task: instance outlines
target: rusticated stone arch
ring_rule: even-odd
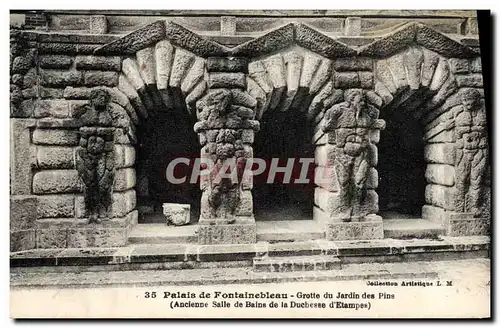
[[[471,234],[481,234],[486,232],[489,219],[489,178],[487,177],[488,163],[486,146],[481,151],[481,156],[484,161],[481,168],[471,168],[485,171],[482,179],[483,197],[480,208],[467,209],[459,199],[460,189],[457,185],[457,181],[464,172],[458,169],[457,146],[453,128],[445,127],[456,119],[457,115],[462,109],[462,96],[472,89],[477,90],[476,95],[483,97],[482,82],[476,72],[480,58],[449,58],[418,45],[411,46],[389,57],[377,60],[374,64],[374,90],[379,98],[376,102],[381,112],[405,109],[405,115],[410,115],[417,122],[423,126],[424,132],[426,171],[425,205],[422,210],[423,218],[442,224],[449,235]],[[484,115],[477,123],[486,131],[486,123]],[[484,99],[478,99],[480,110],[484,113]]]

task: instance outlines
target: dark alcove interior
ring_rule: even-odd
[[[300,177],[302,165],[299,161],[300,158],[314,158],[314,146],[311,142],[313,132],[304,114],[299,112],[290,110],[285,112],[275,111],[269,111],[264,114],[261,120],[261,130],[255,134],[254,151],[254,157],[263,159],[266,163],[266,170],[261,174],[254,176],[253,197],[255,221],[293,220],[299,220],[312,219],[312,213],[314,197],[314,162],[309,165],[307,174],[308,184],[293,182]],[[294,163],[290,183],[283,183],[284,173],[277,173],[272,183],[266,183],[269,173],[270,165],[273,158],[279,158],[278,167],[285,167],[289,158],[294,158]]]
[[[196,223],[199,218],[201,193],[198,182],[191,185],[190,181],[194,160],[200,156],[200,147],[197,135],[193,130],[193,120],[185,113],[173,109],[166,111],[158,111],[150,115],[147,122],[139,127],[137,133],[138,142],[137,153],[137,185],[136,189],[139,209],[142,214],[139,218],[139,223],[156,223],[165,222],[162,206],[163,203],[178,203],[191,205],[191,224]],[[175,184],[167,182],[166,173],[167,167],[171,161],[180,157],[189,158],[190,166],[182,163],[175,166],[174,174],[175,178],[186,177],[186,182],[179,184]]]
[[[381,133],[380,142],[378,146],[379,161],[378,165],[379,179],[378,193],[379,197],[379,213],[385,219],[421,218],[422,207],[425,203],[425,191],[426,183],[425,176],[426,164],[424,158],[424,152],[423,127],[410,111],[404,106],[411,104],[413,108],[417,101],[421,103],[423,96],[411,97],[416,101],[405,101],[402,105],[391,108],[382,109],[380,117],[386,121],[386,128]]]

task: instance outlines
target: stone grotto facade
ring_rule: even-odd
[[[474,11],[455,11],[383,13],[311,11],[287,12],[63,11],[12,12],[10,38],[10,220],[11,252],[33,249],[115,247],[127,246],[134,231],[152,222],[147,217],[162,219],[162,203],[171,216],[186,215],[179,224],[192,220],[188,226],[160,224],[174,235],[182,228],[193,227],[192,244],[256,244],[259,240],[260,209],[267,196],[257,197],[258,188],[264,188],[247,175],[236,183],[210,176],[193,186],[162,184],[166,158],[187,153],[212,160],[219,169],[228,159],[242,165],[267,149],[278,155],[285,151],[278,143],[290,145],[300,139],[314,161],[314,176],[326,171],[328,175],[305,190],[286,193],[303,200],[309,216],[308,226],[314,225],[327,241],[387,239],[388,222],[397,219],[435,226],[441,236],[489,236],[491,178],[487,124],[476,16]],[[287,122],[305,130],[285,137]],[[268,213],[269,221],[286,221],[287,215]],[[290,155],[299,147],[287,147]]]

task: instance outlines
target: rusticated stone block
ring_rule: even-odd
[[[333,192],[337,192],[339,187],[338,186],[338,182],[335,170],[333,166],[328,167],[322,166],[317,166],[314,172],[315,173],[314,180],[315,184],[322,188],[317,191],[315,189],[315,197],[317,192],[326,191]]]
[[[427,204],[422,207],[422,219],[427,220],[434,222],[435,222],[444,226],[447,224],[448,220],[448,216],[446,212],[443,208]]]
[[[136,183],[136,178],[135,169],[131,168],[125,168],[121,169],[117,169],[115,173],[114,188],[115,191],[124,191],[130,189],[134,187]]]
[[[19,104],[15,107],[12,103],[11,106],[11,117],[20,118],[28,118],[32,116],[34,111],[34,101],[31,99],[27,99],[29,100],[24,100]]]
[[[58,229],[52,228],[50,229],[40,229],[36,230],[36,248],[44,249],[57,248],[67,248],[67,229]]]
[[[35,238],[35,229],[27,229],[25,230],[12,231],[10,234],[10,252],[14,252],[31,249],[34,249],[36,245]]]
[[[207,60],[207,68],[208,72],[240,72],[247,73],[248,69],[247,64],[248,66],[248,59],[244,57],[208,57]]]
[[[69,117],[69,103],[64,100],[39,100],[35,102],[34,117],[41,118],[50,116],[60,118]]]
[[[209,74],[208,87],[211,88],[246,88],[246,78],[244,73],[213,72]]]
[[[35,150],[31,143],[30,128],[34,127],[37,122],[33,119],[18,119],[14,118],[10,120],[10,189],[11,195],[22,195],[31,194],[31,188],[32,166],[35,161]]]
[[[333,61],[333,66],[334,70],[339,72],[350,71],[371,71],[373,68],[373,61],[371,58],[361,57],[350,57],[346,58],[335,58]]]
[[[72,64],[73,62],[73,58],[72,56],[64,55],[43,55],[38,57],[39,65],[42,68],[58,68],[65,69],[69,68]]]
[[[38,196],[37,200],[38,200],[37,212],[38,218],[57,218],[62,217],[71,218],[75,216],[75,195],[44,195],[42,196]]]
[[[83,77],[82,72],[74,71],[50,70],[45,69],[40,71],[40,84],[44,86],[52,86],[59,87],[71,85],[81,85],[83,81]]]
[[[10,230],[13,231],[29,229],[33,228],[37,218],[36,214],[36,210],[38,202],[37,198],[34,196],[28,195],[30,196],[10,196]]]
[[[69,228],[67,232],[67,248],[103,247],[118,247],[126,245],[129,229],[127,228],[100,228],[97,226],[93,226],[88,228]]]
[[[471,74],[469,75],[464,75],[458,76],[456,77],[456,81],[459,87],[476,87],[480,88],[483,87],[483,78],[481,74]]]
[[[233,224],[203,224],[203,222],[199,223],[197,232],[198,238],[198,244],[204,245],[217,244],[252,244],[256,243],[256,226],[254,222],[237,221]],[[253,221],[252,219],[247,221]]]
[[[57,169],[74,168],[74,152],[75,148],[71,147],[40,146],[36,148],[36,167],[43,169],[48,169],[59,168]]]
[[[33,144],[48,145],[75,146],[78,145],[79,136],[77,131],[73,130],[53,129],[35,129],[33,133]]]
[[[360,88],[361,86],[360,80],[358,74],[355,72],[336,72],[335,75],[334,84],[335,88],[340,89]]]
[[[21,74],[13,74],[11,77],[11,81],[12,83],[17,85],[22,86],[23,82],[23,75]]]
[[[473,218],[471,214],[465,213],[457,213],[451,214],[450,212],[447,228],[447,236],[467,236],[486,235],[490,235],[490,224],[489,220],[482,218]]]
[[[454,189],[450,187],[433,184],[427,184],[425,191],[425,197],[426,203],[434,205],[448,210],[452,210],[455,208],[454,199]]]
[[[24,73],[30,69],[33,65],[33,56],[31,55],[27,55],[25,56],[21,56],[15,57],[12,63],[12,73]]]
[[[449,61],[451,72],[461,74],[468,73],[469,71],[469,61],[468,59],[450,58]]]
[[[318,165],[326,167],[333,167],[334,163],[336,147],[332,145],[328,144],[327,145],[323,145],[316,147],[315,152],[315,163]]]
[[[38,94],[38,89],[40,88],[33,87],[31,88],[21,90],[22,98],[27,99],[29,99],[36,98]],[[12,100],[11,98],[11,103],[15,103]]]
[[[112,87],[118,85],[118,73],[109,71],[88,71],[84,73],[84,84],[87,86],[107,86]]]
[[[379,177],[378,172],[376,168],[371,167],[368,171],[366,180],[365,184],[365,188],[370,189],[377,189],[378,187]]]
[[[44,99],[47,98],[63,98],[63,89],[52,88],[38,87],[38,95],[41,96],[39,97]]]
[[[326,236],[327,240],[338,240],[336,241],[345,240],[361,240],[380,239],[384,238],[382,217],[376,215],[370,215],[365,217],[363,221],[357,222],[330,221],[327,225]]]
[[[94,70],[111,71],[115,71],[119,72],[121,69],[121,58],[118,56],[96,56],[90,55],[92,56],[76,56],[75,61],[76,68],[82,70]]]
[[[361,88],[366,89],[373,89],[373,74],[370,72],[358,72],[359,83],[360,83]]]
[[[471,60],[470,61],[470,69],[472,73],[481,73],[482,71],[481,57],[477,57]]]
[[[455,173],[454,166],[443,164],[428,164],[425,173],[425,177],[427,182],[446,186],[453,186],[455,182]]]
[[[66,193],[80,192],[82,189],[81,183],[76,170],[49,170],[37,172],[33,177],[33,192],[36,194],[43,194]]]
[[[63,93],[63,97],[67,99],[89,99],[90,97],[90,93],[92,90],[92,88],[84,87],[75,87],[69,86],[64,89]]]
[[[240,216],[252,216],[253,214],[253,199],[252,194],[250,190],[244,190],[240,192],[240,197],[239,202],[235,211],[235,215]]]
[[[118,168],[132,167],[135,164],[136,154],[134,146],[117,144],[115,146],[115,167]]]
[[[136,206],[136,194],[134,189],[130,189],[123,192],[114,192],[112,198],[112,217],[122,217],[132,211]]]
[[[21,85],[25,88],[29,88],[32,87],[36,85],[38,81],[38,76],[36,68],[31,68],[26,73],[23,78],[23,85]]]
[[[105,34],[108,32],[108,28],[109,28],[107,19],[105,15],[91,15],[90,18],[90,33],[95,34]]]
[[[169,85],[174,88],[180,88],[182,81],[188,70],[195,58],[193,54],[180,48],[176,48],[173,62],[171,70]]]

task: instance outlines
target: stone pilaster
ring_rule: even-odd
[[[196,104],[198,121],[194,128],[199,135],[199,139],[202,146],[201,157],[206,172],[211,172],[201,176],[200,188],[202,189],[201,210],[198,232],[198,240],[200,244],[225,244],[252,243],[256,242],[256,234],[255,221],[253,215],[253,203],[251,191],[252,186],[249,163],[253,157],[253,150],[252,146],[254,132],[259,129],[259,123],[254,119],[257,102],[246,91],[246,63],[244,58],[209,58],[208,73],[208,89],[206,93]]]

